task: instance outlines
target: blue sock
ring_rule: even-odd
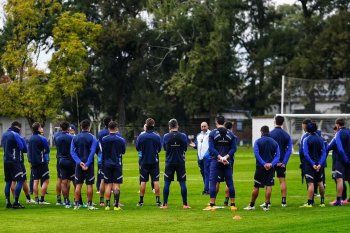
[[[4,193],[5,191],[6,203],[10,203],[10,194],[11,184],[12,182],[10,181],[8,182],[6,182],[5,188]]]
[[[183,205],[187,205],[187,189],[186,182],[184,181],[180,181],[182,182],[178,182],[180,183],[181,191],[182,198],[183,202]]]
[[[22,189],[23,183],[23,181],[18,181],[15,189],[15,203],[18,203],[18,200]]]
[[[165,181],[163,192],[163,196],[164,200],[163,198],[164,202],[163,201],[164,205],[166,205],[168,201],[168,198],[170,190],[170,186],[171,182],[169,181]]]

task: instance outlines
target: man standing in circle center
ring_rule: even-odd
[[[186,134],[182,133],[178,131],[179,127],[178,123],[176,119],[171,119],[168,124],[170,132],[164,135],[163,141],[164,149],[166,152],[166,162],[164,176],[165,185],[164,183],[163,196],[164,200],[163,204],[162,209],[168,209],[168,198],[170,189],[170,185],[173,180],[174,182],[174,175],[176,171],[177,176],[177,180],[180,184],[183,203],[183,209],[189,209],[190,207],[187,202],[186,172],[185,163],[185,153],[187,149],[188,142]]]
[[[146,131],[138,136],[136,143],[136,150],[141,152],[142,156],[140,159],[140,182],[141,180],[140,189],[140,199],[137,206],[143,206],[145,200],[143,200],[146,187],[146,183],[149,181],[149,175],[154,182],[155,193],[156,195],[156,202],[157,206],[161,206],[160,198],[159,175],[159,157],[158,155],[161,150],[161,139],[159,135],[154,131],[155,122],[153,118],[148,118],[145,123],[146,125]]]

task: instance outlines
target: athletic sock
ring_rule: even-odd
[[[110,207],[110,200],[108,199],[106,199],[106,206],[109,207]]]
[[[321,197],[321,204],[324,204],[324,197]]]
[[[104,197],[100,197],[100,203],[103,203],[104,201]]]
[[[140,201],[138,202],[143,203],[143,200],[144,196],[140,196]]]
[[[57,195],[57,203],[61,203],[62,202],[61,197],[61,195]]]
[[[282,204],[286,204],[286,197],[282,197]]]
[[[88,201],[88,206],[92,206],[92,201]]]
[[[15,199],[14,204],[18,204],[19,197],[17,196],[13,199]]]
[[[119,200],[120,194],[120,190],[114,190],[114,206],[117,207],[119,206]]]
[[[41,196],[40,201],[40,202],[44,202],[44,196]]]
[[[35,202],[39,202],[39,198],[37,197],[35,197]]]
[[[75,201],[75,206],[79,206],[79,201]]]
[[[254,207],[255,206],[255,202],[250,202],[250,207]]]
[[[313,200],[312,199],[308,199],[307,204],[309,205],[313,205]]]
[[[80,195],[79,200],[79,204],[82,205],[83,205],[82,197]]]
[[[231,206],[236,206],[235,203],[231,203]]]
[[[337,197],[336,200],[336,202],[341,203],[342,197]]]
[[[184,205],[187,205],[187,188],[186,183],[185,181],[181,181],[180,183],[181,191],[182,198]]]
[[[224,203],[228,204],[229,200],[229,197],[225,197],[225,199]]]
[[[210,203],[210,207],[214,207],[215,205],[215,203]]]
[[[26,199],[29,200],[31,199],[29,193],[27,196],[26,194]]]
[[[156,203],[160,203],[160,196],[156,196]]]

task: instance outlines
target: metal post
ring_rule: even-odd
[[[285,84],[285,77],[286,76],[282,75],[282,85],[281,90],[282,88],[281,93],[281,114],[284,114],[284,100]]]

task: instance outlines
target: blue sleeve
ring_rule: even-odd
[[[210,154],[214,157],[218,157],[219,153],[215,148],[214,145],[214,143],[212,135],[209,135],[209,147],[208,149]]]
[[[158,145],[157,152],[158,153],[161,151],[162,147],[162,140],[160,136],[158,136],[158,143],[157,147]]]
[[[195,146],[194,149],[197,149],[198,147],[198,139],[197,141],[198,134],[195,138],[194,142]]]
[[[336,141],[335,136],[327,146],[326,151],[327,155],[329,152],[330,151],[335,149],[337,145],[336,146]]]
[[[299,155],[304,155],[303,148],[303,142],[305,138],[305,133],[301,138],[301,140],[299,146]]]
[[[342,145],[342,143],[340,137],[340,133],[338,133],[340,132],[336,133],[335,138],[336,145],[339,153],[340,153],[340,155],[345,163],[349,163],[349,160],[346,154]]]
[[[78,165],[82,162],[81,161],[76,152],[76,146],[75,148],[74,138],[71,143],[71,145],[70,152],[72,157],[77,165]]]
[[[315,165],[315,163],[310,157],[307,143],[308,139],[309,138],[305,138],[303,141],[303,152],[306,160],[313,166]]]
[[[162,142],[164,151],[167,151],[166,145],[168,140],[167,139],[167,134],[163,136],[163,138]]]
[[[231,148],[228,153],[228,154],[231,158],[237,150],[237,146],[236,141],[237,141],[235,137],[233,136],[231,143]]]
[[[13,131],[13,135],[16,141],[18,147],[20,151],[23,151],[25,144],[23,144],[23,142],[19,134],[18,134],[14,132]]]
[[[45,159],[48,163],[50,160],[49,154],[50,152],[50,148],[48,142],[46,138],[42,136],[40,136],[41,140],[43,143],[44,149],[44,153]]]
[[[135,146],[137,151],[141,151],[140,143],[141,135],[139,135],[136,140]]]
[[[282,163],[285,165],[287,165],[288,162],[291,155],[293,146],[292,141],[293,140],[289,137],[288,147],[286,153],[285,151],[284,159]]]
[[[25,153],[27,153],[27,147],[26,143],[25,138],[21,137],[21,139],[23,146],[22,152]]]
[[[280,149],[277,143],[275,144],[277,144],[276,147],[277,145],[276,149],[275,156],[272,162],[271,161],[272,166],[274,166],[279,162],[280,156]]]
[[[322,166],[324,166],[325,161],[327,157],[327,155],[325,145],[326,144],[322,143],[322,155],[318,164]]]
[[[258,162],[261,166],[263,166],[267,163],[261,158],[259,151],[259,147],[257,141],[254,143],[254,154]]]
[[[94,157],[94,156],[96,152],[96,148],[98,144],[98,143],[97,139],[93,136],[92,143],[90,149],[90,153],[88,157],[87,161],[85,165],[86,165],[88,168],[93,161]]]

